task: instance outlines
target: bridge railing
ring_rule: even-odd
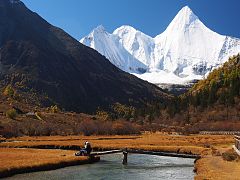
[[[235,146],[240,152],[240,136],[235,136]]]
[[[240,135],[240,131],[200,131],[199,134],[204,135]]]

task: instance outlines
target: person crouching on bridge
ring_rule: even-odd
[[[89,156],[92,150],[91,144],[87,141],[86,141],[84,145],[84,148],[80,150],[80,152],[74,154],[77,156]]]

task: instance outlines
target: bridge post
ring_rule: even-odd
[[[123,150],[123,157],[122,164],[125,165],[127,164],[127,159],[128,153],[126,149],[124,152]]]
[[[235,143],[234,148],[238,155],[240,156],[240,136],[235,136]]]
[[[235,146],[239,151],[240,149],[240,136],[235,136]]]

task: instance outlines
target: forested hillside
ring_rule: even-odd
[[[229,60],[219,68],[214,70],[204,79],[195,84],[187,93],[174,98],[167,103],[155,102],[149,103],[145,108],[132,109],[127,107],[115,109],[111,112],[111,117],[126,119],[131,120],[153,130],[164,129],[168,131],[187,131],[198,132],[204,130],[240,130],[240,59],[240,55],[232,57]]]
[[[191,125],[191,128],[199,130],[238,130],[239,126],[236,124],[240,124],[240,54],[232,57],[225,63],[219,68],[214,70],[209,74],[207,78],[202,80],[195,84],[191,90],[183,95],[176,97],[174,101],[167,107],[169,115],[172,117],[170,121],[173,122],[179,122],[180,124]]]
[[[199,106],[206,107],[211,106],[216,103],[218,104],[229,105],[234,105],[236,102],[240,94],[240,55],[236,55],[238,56],[231,57],[228,62],[227,62],[220,68],[213,70],[206,79],[203,80],[198,82],[190,91],[185,97],[189,98],[190,103],[195,106]]]

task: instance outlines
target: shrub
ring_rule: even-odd
[[[57,105],[53,105],[55,106],[52,106],[46,109],[48,110],[48,111],[52,113],[56,113],[60,111],[59,107]]]
[[[10,118],[11,119],[15,119],[17,116],[17,111],[15,109],[11,109],[6,112],[6,117]]]
[[[221,155],[220,151],[216,148],[215,147],[211,147],[213,157],[214,156],[221,156]]]
[[[222,156],[225,161],[234,161],[238,159],[239,158],[236,152],[232,149],[230,150],[229,150],[223,153]]]
[[[80,130],[85,136],[89,136],[94,134],[96,133],[96,129],[97,129],[96,125],[93,120],[83,120],[80,125]]]
[[[131,106],[127,106],[119,103],[115,103],[112,107],[112,108],[114,115],[115,113],[116,119],[120,119],[121,118],[129,120],[130,118],[134,118],[136,113],[136,109],[135,108]]]
[[[113,132],[114,134],[121,135],[137,134],[140,134],[140,132],[139,128],[135,125],[129,122],[121,120],[114,122],[113,127],[112,125]]]
[[[36,112],[35,115],[38,120],[42,120],[42,117],[40,116],[42,116],[40,112]]]
[[[18,127],[14,126],[14,127],[7,125],[6,127],[2,128],[0,128],[0,132],[1,136],[6,137],[4,138],[8,138],[20,136],[19,130]]]
[[[13,97],[15,93],[15,92],[11,85],[9,85],[4,89],[3,94],[4,95],[9,97]]]
[[[109,120],[111,119],[109,113],[105,111],[98,110],[96,113],[96,116],[100,119],[104,121]]]
[[[121,120],[113,122],[107,121],[97,121],[86,119],[81,122],[79,127],[74,131],[83,133],[85,136],[96,135],[123,135],[136,134],[140,134],[140,130],[138,126],[129,122]]]

